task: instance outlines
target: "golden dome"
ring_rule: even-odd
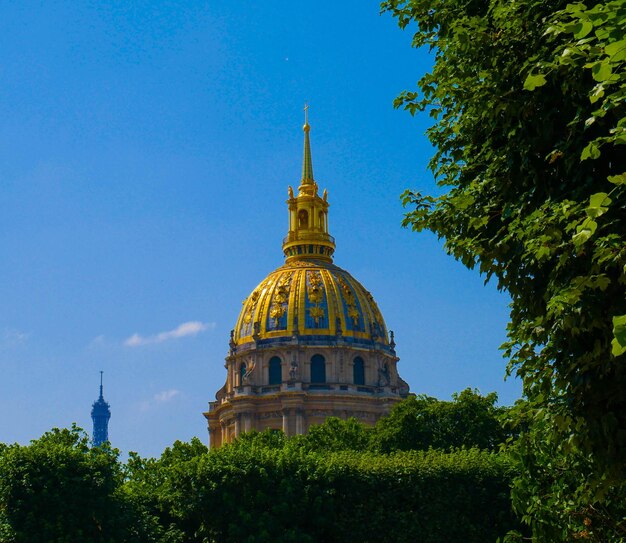
[[[301,183],[296,196],[291,186],[288,191],[289,232],[282,242],[286,263],[268,276],[243,303],[243,307],[232,335],[231,347],[249,346],[297,340],[300,344],[329,345],[339,337],[345,342],[363,348],[374,348],[393,352],[394,344],[389,340],[384,320],[371,294],[347,272],[331,263],[336,241],[328,232],[328,214],[329,204],[326,189],[320,197],[313,175],[308,118],[304,126],[304,153]]]
[[[208,421],[211,447],[218,447],[251,430],[281,430],[288,436],[300,434],[331,416],[344,418],[355,417],[362,422],[372,424],[389,412],[393,404],[408,395],[409,387],[398,374],[393,332],[388,333],[382,316],[371,294],[349,273],[333,264],[335,240],[329,233],[328,222],[329,201],[326,189],[320,195],[313,175],[307,107],[305,111],[303,174],[296,192],[289,186],[287,203],[289,228],[282,245],[286,263],[269,274],[244,301],[235,328],[231,331],[230,348],[226,361],[227,378],[205,415]]]
[[[344,341],[361,347],[391,350],[384,320],[372,295],[354,278],[346,271],[329,262],[311,259],[290,261],[267,276],[244,302],[233,336],[234,343],[239,346],[254,342],[267,343],[290,341],[297,337],[301,344],[328,344],[332,337],[343,337]]]

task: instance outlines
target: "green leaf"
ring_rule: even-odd
[[[600,193],[596,193],[591,196],[589,203],[589,207],[600,207],[607,206],[611,203],[611,199],[609,198],[607,193],[602,192]]]
[[[589,206],[585,211],[588,217],[595,218],[605,214],[612,200],[611,200],[606,192],[599,192],[595,194],[592,194],[589,200]]]
[[[608,80],[612,74],[612,67],[609,61],[605,60],[606,61],[598,62],[594,63],[592,67],[592,76],[595,81],[602,82]]]
[[[465,210],[475,202],[475,198],[470,194],[461,194],[456,196],[449,201],[456,209],[461,210]]]
[[[614,356],[618,356],[626,352],[626,315],[622,315],[620,316],[616,316],[612,318],[613,326],[613,332],[614,338],[612,341],[612,353]]]
[[[535,255],[538,260],[541,260],[549,256],[550,256],[551,252],[552,252],[550,247],[548,246],[542,246],[536,251]]]
[[[597,228],[597,223],[589,217],[587,217],[582,224],[577,227],[577,232],[572,238],[574,244],[578,247],[587,241],[595,232]]]
[[[611,62],[617,62],[626,60],[626,40],[622,40],[608,44],[605,48],[605,52],[610,58]]]
[[[525,90],[532,91],[536,88],[542,86],[546,84],[546,80],[544,74],[529,74],[526,79],[523,86]]]
[[[605,96],[604,87],[600,84],[595,86],[593,90],[590,94],[589,97],[590,101],[592,104],[596,102],[600,99]]]
[[[590,238],[592,234],[590,230],[582,230],[576,234],[572,237],[572,240],[577,247],[581,246],[583,244]]]
[[[611,280],[605,275],[600,275],[598,276],[593,278],[592,283],[591,281],[592,287],[593,288],[598,289],[602,291],[605,291],[611,283]]]
[[[469,227],[473,229],[478,229],[486,225],[489,221],[489,217],[490,216],[486,215],[481,217],[476,217],[470,220],[469,223]]]
[[[586,36],[593,30],[593,25],[590,21],[586,20],[578,23],[574,26],[574,37],[578,39],[584,38]]]
[[[592,159],[596,159],[600,157],[600,150],[594,142],[590,142],[583,150],[581,154],[580,161],[585,160],[590,158]]]
[[[626,172],[621,174],[612,176],[608,176],[607,179],[609,182],[617,185],[621,185],[626,184]]]

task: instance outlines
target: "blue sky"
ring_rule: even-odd
[[[400,31],[390,15],[379,16],[377,2],[152,2],[4,2],[0,8],[0,340],[0,442],[27,442],[53,427],[77,423],[91,431],[90,408],[98,393],[99,370],[105,370],[105,397],[111,405],[110,439],[121,450],[156,456],[176,439],[208,438],[202,412],[225,380],[224,355],[242,301],[270,271],[283,264],[281,241],[287,230],[286,186],[298,184],[301,169],[303,104],[309,102],[315,180],[329,191],[331,232],[337,240],[335,263],[351,272],[375,296],[390,329],[395,330],[400,372],[413,391],[443,398],[468,386],[499,393],[501,403],[510,404],[521,394],[518,380],[504,381],[505,363],[497,347],[504,341],[509,299],[446,254],[435,236],[402,230],[399,195],[407,187],[436,191],[426,164],[433,150],[424,135],[430,119],[392,109],[393,97],[411,87],[432,62],[427,52],[411,49],[411,33]]]

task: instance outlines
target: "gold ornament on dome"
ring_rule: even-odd
[[[244,305],[248,303],[246,312],[243,318],[244,324],[249,324],[252,320],[257,301],[260,295],[259,291],[255,290],[246,301],[245,299],[243,303]]]
[[[323,319],[325,315],[325,311],[320,305],[324,298],[323,285],[320,272],[314,271],[306,272],[308,280],[307,293],[309,301],[313,304],[313,307],[309,308],[309,313],[316,325],[319,325],[320,319]]]
[[[322,281],[318,273],[310,272],[308,275],[309,279],[308,296],[310,301],[315,304],[319,304],[323,299]]]
[[[292,276],[288,275],[281,277],[281,278],[277,286],[275,295],[274,296],[274,302],[277,303],[282,304],[286,302],[288,298],[290,287],[290,283],[291,277]]]
[[[338,275],[337,279],[340,286],[343,292],[344,298],[346,302],[348,316],[352,319],[354,327],[358,326],[360,314],[357,308],[356,304],[356,300],[354,294],[352,290],[343,277],[339,276]]]
[[[382,314],[381,314],[376,302],[372,294],[368,291],[366,291],[366,295],[370,303],[371,308],[373,311],[375,318],[374,320],[377,322],[383,322]]]
[[[324,309],[318,306],[315,306],[309,309],[310,316],[314,319],[316,325],[319,324],[319,320],[323,318],[325,316],[325,312]]]
[[[327,269],[335,266],[323,266],[317,263],[311,261],[307,261],[301,260],[303,261],[292,261],[282,266],[276,270],[290,270],[294,268],[306,268]]]
[[[270,316],[274,321],[277,326],[280,320],[284,315],[286,311],[286,310],[283,306],[279,305],[275,306],[273,306],[270,311]]]
[[[280,319],[285,315],[287,308],[286,303],[288,299],[290,289],[291,275],[286,274],[281,277],[277,285],[273,300],[273,304],[270,310],[270,317],[275,321],[275,325],[278,326]]]
[[[355,306],[349,306],[348,311],[348,316],[352,319],[355,326],[358,325],[359,317],[360,316],[359,312],[356,308]]]

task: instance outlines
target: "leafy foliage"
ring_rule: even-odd
[[[446,193],[435,197],[408,190],[403,196],[404,204],[411,207],[403,223],[417,231],[428,229],[445,239],[445,250],[470,268],[476,267],[511,295],[511,316],[505,353],[510,359],[509,370],[521,376],[528,401],[518,412],[527,429],[516,448],[524,470],[514,489],[515,504],[540,541],[570,540],[575,537],[617,541],[624,537],[624,508],[615,507],[611,497],[623,496],[626,473],[626,188],[626,74],[626,0],[569,4],[562,0],[459,0],[388,0],[381,7],[393,14],[402,28],[417,22],[413,44],[435,50],[435,67],[419,80],[419,91],[402,92],[395,103],[412,113],[427,111],[436,121],[427,134],[437,150],[429,165]],[[572,473],[567,483],[561,469]]]
[[[87,436],[77,429],[52,431],[25,447],[0,445],[0,542],[126,542],[133,543],[284,542],[475,542],[494,541],[516,525],[508,492],[515,467],[507,455],[471,448],[481,442],[491,449],[503,430],[493,431],[495,395],[482,396],[467,389],[448,403],[425,397],[403,401],[375,429],[354,420],[329,419],[304,435],[287,438],[281,432],[269,431],[245,433],[232,444],[211,451],[195,437],[190,443],[176,442],[156,460],[131,453],[125,466],[118,463],[117,452],[106,447],[89,448]],[[409,439],[400,439],[395,431],[411,418]],[[463,443],[450,440],[459,424],[464,426]],[[439,451],[428,445],[426,434],[432,437]],[[416,429],[424,422],[426,433]],[[426,450],[409,450],[413,444]],[[380,454],[381,442],[388,454]]]
[[[544,438],[545,433],[551,433],[554,419],[547,417],[539,418],[523,403],[519,403],[511,414],[515,424],[532,422],[509,452],[516,463],[521,466],[524,475],[513,481],[513,505],[524,521],[532,526],[536,541],[563,541],[582,540],[600,543],[623,542],[626,535],[622,524],[625,512],[626,488],[623,484],[606,485],[599,491],[597,487],[587,483],[596,477],[594,464],[589,455],[573,447],[564,452],[565,446]],[[523,540],[519,537],[511,537],[511,541]]]
[[[71,430],[54,429],[27,446],[13,445],[0,447],[0,534],[2,541],[20,543],[44,542],[71,543],[78,541],[90,543],[149,541],[141,514],[124,499],[120,491],[123,479],[116,451],[106,447],[89,448],[87,436],[74,426]]]
[[[443,401],[423,395],[410,397],[396,405],[388,416],[381,419],[377,424],[372,437],[373,447],[385,453],[400,450],[425,450],[429,448],[448,450],[462,447],[495,450],[504,442],[507,437],[499,419],[505,409],[494,407],[498,396],[494,393],[483,396],[469,388],[454,396],[452,402]]]
[[[447,453],[439,451],[397,453],[390,456],[352,451],[315,453],[299,447],[266,447],[258,435],[254,439],[242,440],[179,465],[178,469],[170,471],[163,491],[171,497],[175,522],[186,531],[185,541],[254,542],[401,542],[424,541],[475,542],[493,541],[515,525],[508,494],[512,468],[506,457],[473,449]]]
[[[299,446],[311,451],[324,452],[333,452],[349,450],[358,451],[363,451],[369,448],[372,435],[372,429],[364,425],[353,418],[347,420],[343,420],[335,417],[327,418],[323,424],[311,427],[307,433],[303,435],[293,437],[290,441],[290,446]]]
[[[159,459],[145,459],[134,453],[130,453],[125,469],[126,482],[124,488],[125,495],[142,510],[147,517],[151,519],[156,527],[153,531],[158,537],[159,543],[180,543],[191,541],[188,536],[198,531],[198,518],[190,518],[184,524],[179,521],[181,507],[185,508],[185,497],[169,494],[169,485],[170,479],[198,458],[207,453],[208,449],[198,438],[194,438],[188,443],[177,441],[170,447],[166,448]]]

